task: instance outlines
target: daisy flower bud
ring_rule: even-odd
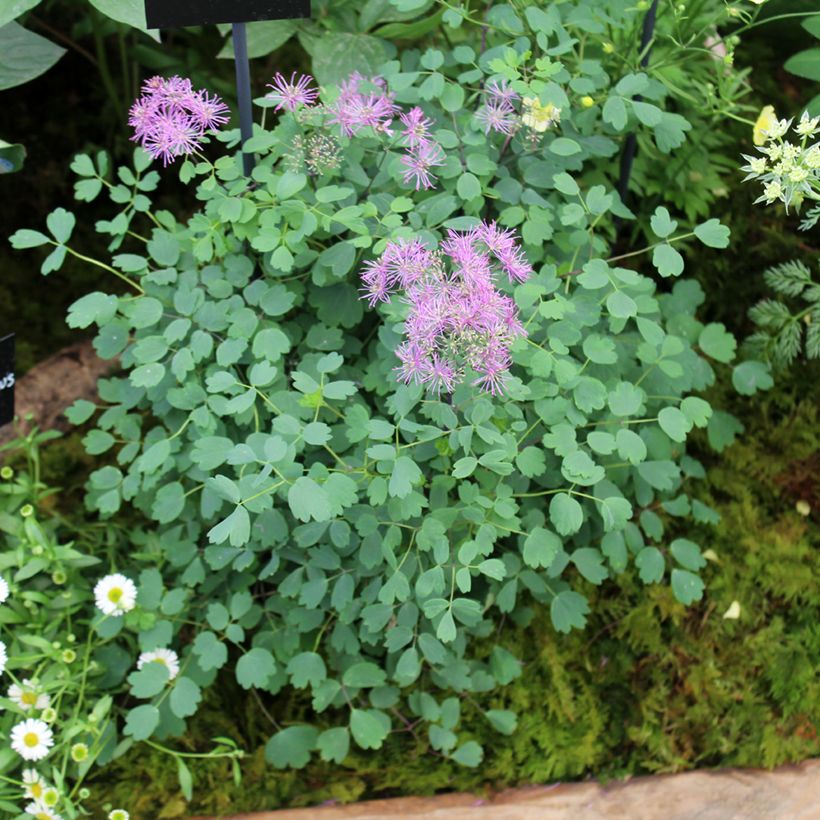
[[[77,659],[76,651],[72,649],[68,648],[61,653],[61,658],[65,664],[69,664],[73,663]]]
[[[34,508],[31,504],[27,504],[20,508],[20,513],[23,518],[27,518],[31,517],[34,512]]]
[[[79,763],[87,760],[89,753],[89,749],[86,743],[75,743],[70,750],[70,754],[73,761]]]
[[[135,584],[128,578],[121,574],[117,573],[103,577],[96,585],[94,589],[95,600],[97,608],[106,615],[113,616],[118,616],[132,610],[136,603],[137,592]]]
[[[123,809],[113,809],[108,815],[108,820],[130,820],[130,816],[128,812]]]
[[[50,749],[54,744],[53,732],[43,720],[28,719],[12,727],[11,735],[11,748],[25,760],[39,760],[47,756]]]
[[[10,466],[5,466],[0,469],[0,477],[4,480],[9,480],[14,476],[14,471]]]

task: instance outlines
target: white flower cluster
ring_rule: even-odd
[[[763,185],[763,193],[755,202],[773,203],[777,201],[783,202],[787,209],[792,207],[798,210],[806,199],[820,201],[820,142],[813,139],[820,133],[820,117],[809,118],[808,111],[804,113],[792,131],[800,138],[798,143],[785,138],[792,129],[793,120],[770,118],[761,131],[763,144],[756,147],[761,156],[742,155],[748,163],[740,169],[747,172],[744,182],[751,179],[759,180]]]
[[[52,725],[57,718],[56,710],[52,708],[51,698],[36,679],[23,678],[19,680],[13,677],[13,681],[6,695],[16,709],[28,716],[12,727],[9,738],[11,749],[27,762],[41,761],[48,756],[56,742]],[[37,820],[64,820],[57,810],[62,798],[60,791],[48,783],[36,769],[24,769],[22,773],[23,798],[26,802],[24,812]],[[95,605],[105,616],[120,616],[132,610],[136,607],[137,589],[133,581],[123,575],[116,573],[103,577],[94,587]],[[173,680],[180,672],[179,657],[173,650],[162,648],[141,653],[136,666],[141,669],[146,663],[157,662],[167,667],[169,680]],[[71,759],[78,763],[89,759],[89,749],[86,743],[75,743],[71,749]],[[7,645],[0,640],[0,674],[4,673],[8,660]],[[0,606],[9,598],[10,589],[6,580],[0,576]],[[114,809],[108,815],[109,820],[128,820],[129,814],[125,809]]]

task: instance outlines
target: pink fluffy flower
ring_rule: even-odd
[[[330,117],[330,123],[339,125],[343,135],[349,137],[357,134],[366,127],[371,127],[380,132],[390,133],[390,126],[394,117],[399,110],[393,100],[393,95],[386,91],[384,80],[378,77],[367,78],[355,71],[348,79],[341,83],[339,96],[336,101],[327,107]]]
[[[422,188],[429,189],[435,187],[436,178],[431,172],[432,168],[443,165],[445,160],[444,152],[439,144],[434,142],[424,142],[401,157],[401,163],[403,167],[402,174],[405,184],[414,184],[416,191]]]
[[[277,72],[273,78],[273,83],[266,86],[272,90],[265,97],[276,102],[275,110],[283,109],[292,112],[303,106],[312,106],[318,97],[319,92],[313,85],[313,77],[309,75],[302,75],[297,79],[297,75],[294,71],[289,80],[281,73]]]
[[[428,118],[427,118],[422,109],[416,106],[409,111],[400,115],[400,120],[403,126],[402,136],[406,145],[412,150],[430,141],[430,129],[434,123]]]
[[[445,239],[436,250],[427,249],[419,239],[391,241],[377,260],[367,263],[363,272],[364,296],[372,305],[390,300],[394,294],[400,294],[409,308],[404,324],[406,340],[395,350],[400,363],[396,370],[400,382],[425,385],[432,394],[451,393],[469,372],[473,374],[472,384],[493,395],[501,395],[511,365],[510,346],[516,338],[526,335],[513,300],[498,289],[498,280],[505,278],[513,283],[524,280],[532,273],[514,232],[483,221],[478,227],[467,231],[449,230]]]
[[[229,120],[229,110],[219,97],[203,90],[195,91],[189,79],[176,76],[165,78],[157,76],[148,80],[143,84],[141,97],[135,101],[130,110],[128,121],[133,130],[132,140],[139,142],[153,158],[162,160],[165,166],[179,157],[193,153],[201,148],[201,142],[206,133],[216,131]]]

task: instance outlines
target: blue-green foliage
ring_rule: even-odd
[[[423,106],[447,155],[437,190],[416,193],[401,182],[398,147],[374,133],[342,142],[342,166],[317,178],[301,167],[292,147],[316,126],[286,115],[270,130],[258,128],[249,146],[259,157],[250,183],[235,154],[182,165],[183,180],[197,180],[198,209],[187,221],[151,208],[150,195],[158,180],[141,152],[113,183],[87,156],[76,159],[79,199],[92,199],[104,187],[123,211],[98,227],[116,252],[110,263],[90,260],[129,285],[129,293],[92,292],[71,307],[69,323],[97,329],[94,345],[103,358],[121,357],[122,374],[100,381],[100,407],[81,402],[70,413],[76,423],[98,414],[86,446],[111,460],[90,476],[88,503],[106,517],[131,504],[157,524],[140,548],[158,564],[141,596],[146,636],[164,635],[181,649],[182,671],[168,697],[151,695],[129,715],[126,732],[136,738],[181,733],[204,688],[232,658],[240,686],[275,693],[287,686],[311,690],[316,720],[283,728],[267,745],[267,757],[276,767],[305,766],[312,753],[341,762],[351,745],[378,749],[401,715],[424,722],[433,749],[469,767],[481,762],[481,746],[458,736],[459,700],[453,693],[485,693],[518,677],[521,664],[500,645],[481,662],[471,653],[471,639],[490,636],[502,616],[526,624],[536,607],[547,608],[558,633],[584,627],[589,608],[583,589],[628,570],[647,584],[670,584],[675,597],[687,604],[702,598],[704,560],[696,543],[664,535],[667,516],[711,522],[713,512],[690,494],[704,468],[685,451],[691,430],[704,427],[719,450],[733,439],[739,425],[697,396],[735,356],[735,341],[722,325],[701,323],[696,314],[705,294],[693,280],[663,281],[682,274],[681,240],[726,248],[729,232],[713,219],[684,231],[662,206],[651,215],[652,246],[612,256],[613,217],[635,218],[613,191],[612,162],[624,133],[634,128],[664,153],[684,142],[687,122],[662,108],[668,92],[656,79],[584,55],[571,33],[589,11],[528,8],[523,18],[501,5],[493,10],[488,50],[461,44],[450,53],[409,51],[380,70],[399,104]],[[405,308],[399,301],[368,311],[359,297],[358,271],[392,238],[418,236],[432,245],[448,227],[463,229],[490,218],[519,230],[536,276],[511,289],[530,338],[518,341],[505,397],[494,400],[465,385],[446,401],[397,383],[393,370]],[[505,78],[521,94],[561,108],[561,126],[534,140],[484,134],[474,117],[484,81]],[[58,269],[67,252],[74,217],[58,210],[49,221],[51,236],[23,230],[12,239],[16,247],[55,246],[42,272]],[[617,264],[646,250],[661,279]],[[514,714],[492,709],[486,719],[503,733],[514,729]],[[578,95],[593,95],[592,107],[576,105]]]

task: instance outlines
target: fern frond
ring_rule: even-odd
[[[793,320],[782,329],[778,334],[775,339],[773,354],[773,359],[775,364],[778,368],[787,367],[796,359],[799,354],[801,349],[802,333],[802,325],[799,321]]]
[[[808,315],[809,321],[807,325],[806,332],[805,346],[806,356],[813,359],[820,358],[820,306]]]
[[[751,308],[748,313],[749,317],[754,323],[760,327],[775,330],[779,330],[791,318],[791,314],[787,306],[782,303],[772,299],[763,299]]]
[[[811,273],[808,267],[800,260],[793,260],[768,268],[764,273],[764,281],[777,292],[790,296],[799,296],[805,287],[812,283]]]

